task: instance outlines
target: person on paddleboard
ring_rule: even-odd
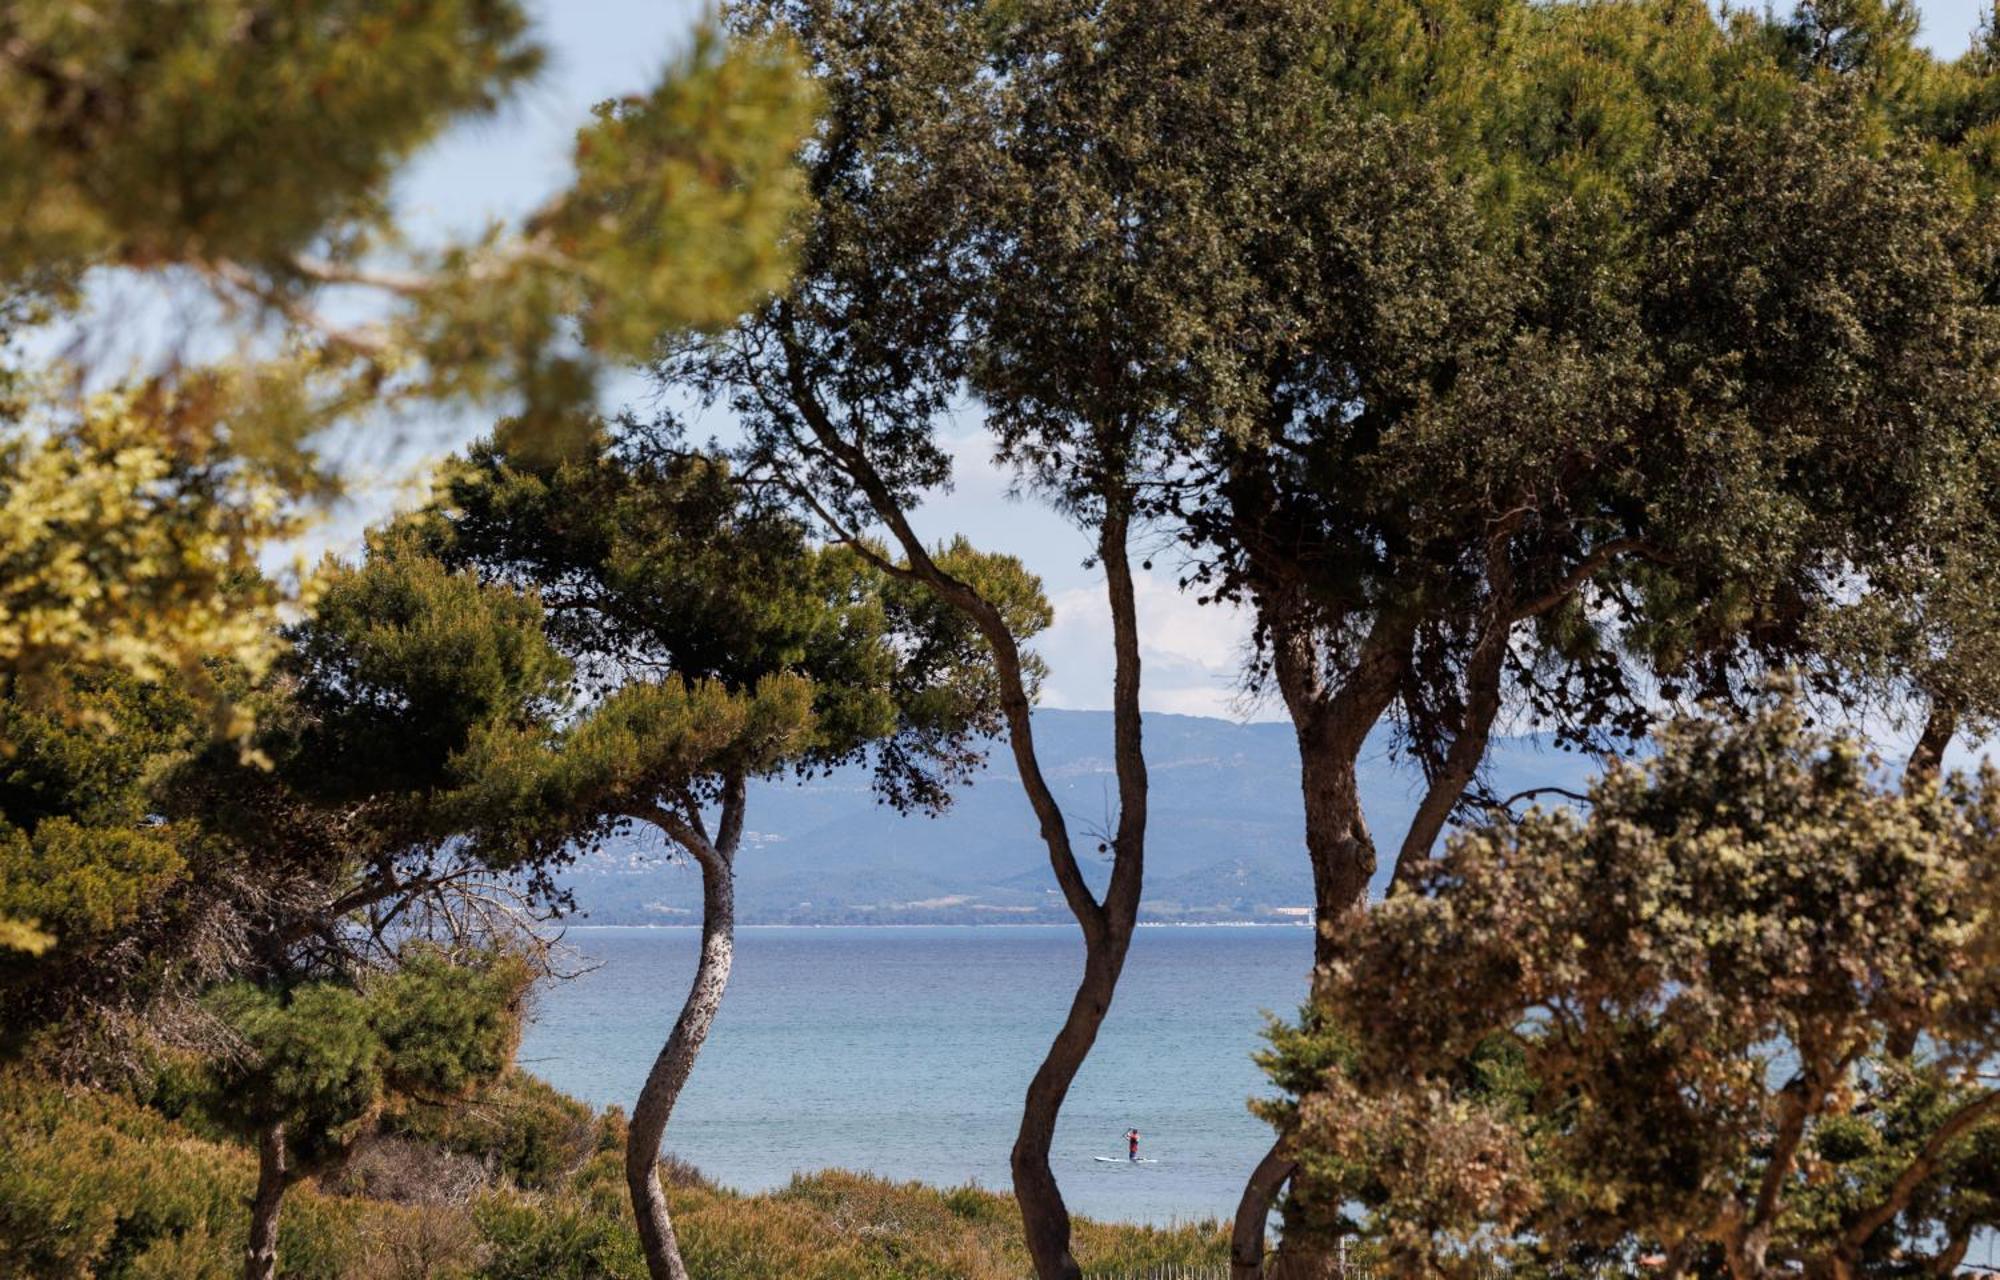
[[[1139,1150],[1140,1132],[1135,1128],[1128,1128],[1125,1135],[1128,1145],[1128,1159],[1135,1162],[1139,1159]]]

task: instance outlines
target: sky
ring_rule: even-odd
[[[494,219],[518,218],[563,185],[571,137],[595,102],[651,85],[706,8],[696,0],[530,0],[550,60],[541,77],[492,118],[461,126],[419,156],[401,182],[397,199],[420,238],[474,233]],[[1069,708],[1105,708],[1111,687],[1109,621],[1099,572],[1087,567],[1089,541],[1054,512],[1013,494],[1007,477],[990,463],[975,415],[950,428],[957,475],[952,492],[933,499],[916,517],[927,538],[962,532],[984,549],[1015,554],[1040,576],[1055,610],[1055,624],[1036,644],[1051,666],[1043,704]],[[1245,701],[1237,679],[1248,636],[1248,620],[1239,612],[1199,604],[1177,588],[1171,551],[1158,555],[1153,571],[1135,569],[1142,636],[1143,700],[1148,710],[1247,719],[1282,718],[1275,703]],[[1922,0],[1923,42],[1940,55],[1955,56],[1966,48],[1983,10],[1979,0]],[[408,490],[409,470],[401,467],[401,482],[379,485],[327,530],[337,546]],[[425,432],[425,445],[446,451],[481,429],[485,419],[469,419]],[[696,436],[729,433],[727,420],[697,422]],[[629,397],[645,393],[636,380],[621,389]]]

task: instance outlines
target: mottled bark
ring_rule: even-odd
[[[1367,888],[1377,868],[1377,856],[1360,802],[1356,756],[1312,745],[1321,735],[1300,735],[1302,783],[1308,856],[1312,867],[1315,897],[1315,967],[1323,966],[1332,961],[1336,935],[1348,913],[1365,905]]]
[[[1333,932],[1350,911],[1365,907],[1367,887],[1377,868],[1376,852],[1361,805],[1358,784],[1358,760],[1368,735],[1392,702],[1407,656],[1408,630],[1389,619],[1380,620],[1339,684],[1328,684],[1305,611],[1281,605],[1272,620],[1274,671],[1293,723],[1299,750],[1307,851],[1315,886],[1315,966],[1331,961]]]
[[[704,904],[701,953],[694,979],[671,1033],[650,1070],[632,1112],[625,1159],[627,1181],[649,1274],[654,1280],[689,1280],[657,1170],[666,1127],[723,999],[733,960],[733,860],[742,830],[745,787],[740,776],[726,781],[718,837],[710,842],[694,814],[678,814],[665,807],[645,814],[694,858],[702,871]]]
[[[259,1160],[258,1181],[250,1203],[251,1217],[243,1270],[244,1280],[271,1280],[276,1275],[279,1219],[284,1195],[295,1177],[288,1157],[285,1126],[280,1123],[268,1126],[259,1133]]]

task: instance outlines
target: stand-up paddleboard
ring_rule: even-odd
[[[1158,1164],[1159,1160],[1152,1158],[1141,1158],[1134,1160],[1129,1158],[1104,1155],[1097,1155],[1092,1158],[1099,1162],[1118,1164]]]

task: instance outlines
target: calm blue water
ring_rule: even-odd
[[[1002,1192],[1010,1188],[1007,1160],[1026,1086],[1068,1004],[1082,960],[1082,941],[1070,927],[992,926],[973,928],[746,928],[739,931],[735,968],[726,1001],[668,1131],[666,1147],[724,1183],[751,1191],[784,1184],[794,1172],[832,1166],[948,1186],[973,1181]],[[1312,936],[1306,928],[1155,928],[1138,930],[1111,1013],[1069,1097],[1056,1138],[1054,1165],[1072,1211],[1098,1218],[1154,1222],[1228,1215],[1248,1172],[1269,1142],[1269,1129],[1246,1112],[1245,1100],[1269,1088],[1251,1060],[1265,1009],[1290,1014],[1305,995]],[[581,928],[568,940],[600,967],[546,997],[519,1051],[522,1064],[560,1088],[598,1105],[631,1103],[678,1010],[692,975],[699,937],[694,929]],[[1126,1127],[1138,1127],[1153,1165],[1102,1164],[1092,1156],[1122,1154]]]

